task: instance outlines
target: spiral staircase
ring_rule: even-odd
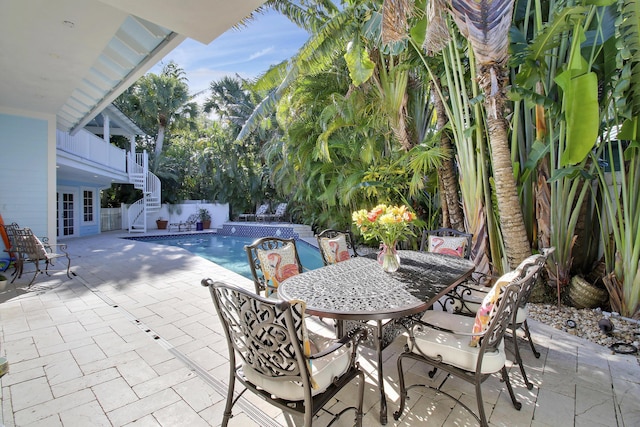
[[[147,222],[149,215],[160,210],[161,206],[161,184],[159,178],[154,174],[149,171],[148,153],[145,151],[141,153],[133,153],[129,152],[127,158],[129,179],[136,189],[142,190],[143,198],[137,201],[130,206],[128,210],[128,215],[129,233],[138,232],[143,233],[147,231]]]

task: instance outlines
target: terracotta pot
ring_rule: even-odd
[[[156,220],[157,228],[163,230],[161,229],[166,229],[168,225],[168,220]]]
[[[203,229],[209,229],[211,225],[211,220],[204,220],[202,221],[203,227]]]

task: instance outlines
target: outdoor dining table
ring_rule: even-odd
[[[363,257],[358,257],[293,276],[281,283],[278,289],[279,297],[287,300],[298,299],[306,302],[306,313],[324,318],[337,319],[339,337],[343,335],[345,328],[344,321],[374,322],[373,346],[377,352],[377,364],[380,399],[380,423],[387,424],[387,408],[382,363],[382,350],[402,332],[402,325],[409,325],[413,319],[418,318],[447,293],[470,276],[474,270],[474,263],[466,259],[445,255],[414,251],[398,251],[401,261],[400,269],[393,273],[384,272],[375,259],[375,254]]]

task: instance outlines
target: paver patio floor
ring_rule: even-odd
[[[0,294],[0,353],[10,360],[10,372],[1,379],[1,425],[10,426],[220,426],[228,373],[226,342],[207,289],[199,285],[202,278],[209,277],[253,289],[253,282],[182,249],[120,238],[124,233],[111,233],[67,240],[75,278],[69,279],[62,273],[41,277],[27,290],[28,277],[23,277]],[[640,426],[640,368],[637,357],[613,354],[607,349],[536,322],[530,324],[541,358],[535,359],[528,347],[522,346],[525,365],[535,388],[528,390],[524,387],[517,366],[508,365],[516,393],[524,407],[516,411],[497,376],[483,384],[485,405],[492,426]],[[477,422],[456,403],[428,389],[411,390],[408,409],[397,423],[391,415],[398,407],[396,358],[404,343],[401,337],[384,351],[386,387],[389,398],[389,425],[467,426]],[[299,425],[299,420],[291,418],[257,398],[246,393],[234,410],[231,427]],[[364,426],[379,425],[374,353],[364,348],[359,360],[366,373]],[[475,409],[475,398],[471,385],[449,378],[445,388]],[[410,375],[428,384],[439,384],[441,373],[433,381],[426,376],[429,366],[413,365]],[[354,384],[330,404],[335,410],[350,404],[356,389]],[[353,425],[352,413],[345,414],[336,425]],[[327,425],[329,417],[322,414],[316,425]]]

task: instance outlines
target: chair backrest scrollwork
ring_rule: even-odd
[[[304,329],[304,308],[301,302],[294,302],[270,300],[237,287],[218,282],[207,283],[220,319],[223,324],[230,348],[230,358],[240,357],[242,363],[262,375],[269,377],[285,377],[290,380],[294,377],[308,376],[303,350],[306,333]]]
[[[485,333],[480,342],[480,355],[490,351],[495,351],[502,341],[507,328],[513,318],[516,309],[519,287],[517,283],[510,283],[503,291],[497,310],[491,320]],[[483,357],[479,357],[479,363],[481,363]]]
[[[555,249],[554,247],[543,249],[541,254],[532,255],[523,261],[516,269],[522,277],[526,276],[530,271],[534,276],[533,280],[522,283],[518,299],[518,307],[523,308],[527,305],[531,294],[540,274],[543,270],[549,256]]]
[[[15,233],[15,229],[16,230],[20,228],[18,224],[14,222],[10,224],[2,225],[4,228],[11,247],[14,248],[16,247]]]

